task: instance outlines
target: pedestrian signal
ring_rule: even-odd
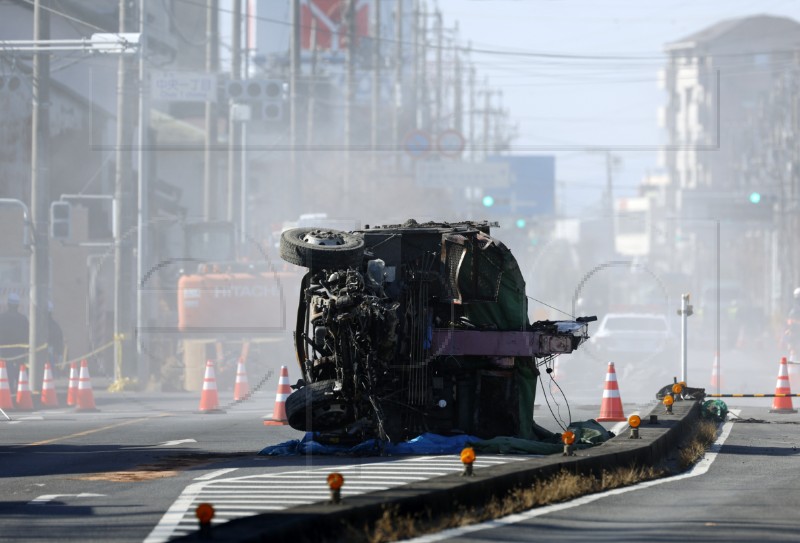
[[[54,239],[68,240],[71,236],[71,207],[69,203],[64,201],[53,201],[50,207],[50,236]]]

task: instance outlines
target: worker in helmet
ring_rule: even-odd
[[[19,311],[20,297],[16,292],[10,292],[7,298],[6,310],[0,314],[0,352],[0,358],[6,361],[10,390],[13,395],[16,391],[20,365],[27,362],[29,325],[28,319]]]

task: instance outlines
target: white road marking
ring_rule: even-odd
[[[720,434],[704,456],[692,469],[687,472],[670,477],[641,483],[635,485],[581,497],[566,503],[561,503],[529,510],[521,513],[482,523],[446,530],[440,532],[402,541],[404,543],[432,543],[462,536],[468,533],[511,525],[551,513],[565,510],[591,503],[608,496],[618,495],[644,488],[648,488],[662,484],[672,482],[705,474],[713,463],[729,435],[735,422],[733,418],[724,424]],[[731,413],[738,417],[740,410],[731,410]]]
[[[226,468],[211,472],[199,477],[194,478],[195,481],[201,481],[210,480],[222,475],[232,472],[237,470],[239,468]]]
[[[153,446],[156,447],[170,447],[186,443],[194,443],[198,442],[194,439],[182,439],[180,440],[167,441],[159,445]]]
[[[52,501],[62,497],[75,497],[79,498],[98,497],[104,497],[104,494],[84,493],[80,494],[60,494],[44,495],[40,496],[33,500],[28,503],[28,505],[44,505]]]
[[[402,458],[393,459],[385,462],[318,467],[295,471],[201,481],[187,486],[181,495],[168,510],[143,543],[158,543],[165,542],[174,537],[194,532],[198,528],[193,509],[201,502],[211,502],[218,513],[214,523],[257,514],[264,511],[277,511],[291,506],[326,501],[330,498],[330,492],[325,481],[327,474],[336,471],[341,472],[346,480],[341,494],[346,497],[390,488],[463,471],[463,466],[457,455]],[[522,455],[486,455],[475,460],[475,471],[495,465],[524,460],[531,457]]]

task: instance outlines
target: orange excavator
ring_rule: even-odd
[[[301,274],[296,271],[283,271],[281,264],[274,267],[265,248],[254,243],[247,256],[237,254],[236,232],[232,223],[221,221],[186,224],[184,229],[185,243],[184,265],[177,283],[177,324],[183,344],[185,375],[184,387],[189,390],[198,390],[202,383],[205,362],[208,358],[217,360],[217,371],[221,386],[225,386],[227,374],[235,374],[236,360],[256,356],[260,344],[280,339],[287,331],[287,305],[293,317]]]

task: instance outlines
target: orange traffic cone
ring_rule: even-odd
[[[88,362],[84,359],[81,364],[76,397],[77,412],[94,412],[98,411],[95,404],[91,382],[89,373]]]
[[[711,382],[711,386],[713,390],[718,394],[721,386],[721,378],[719,372],[719,352],[715,356],[712,369]]]
[[[41,393],[41,403],[42,407],[59,407],[56,390],[54,386],[52,370],[49,363],[45,363],[43,382]]]
[[[600,422],[614,422],[627,420],[624,414],[615,371],[613,362],[609,362],[607,372],[599,417],[596,420]]]
[[[264,426],[279,425],[288,425],[288,421],[286,413],[285,404],[286,400],[292,391],[290,385],[287,366],[281,366],[280,376],[279,379],[273,413],[271,417],[264,417]]]
[[[22,364],[20,367],[20,371],[16,399],[16,409],[21,410],[33,410],[33,405],[31,391],[29,385],[27,369],[26,365]]]
[[[208,359],[206,367],[199,409],[200,413],[225,413],[219,407],[219,401],[213,362]]]
[[[4,360],[0,360],[0,409],[13,409],[9,381],[6,367],[6,363]]]
[[[247,399],[250,393],[248,379],[245,367],[245,362],[243,358],[239,358],[237,365],[237,367],[234,390],[234,401],[241,401]]]
[[[788,372],[787,358],[782,356],[779,367],[779,372],[777,380],[775,394],[782,394],[791,395]],[[790,396],[774,397],[770,413],[796,413],[797,411],[793,409],[792,401]]]
[[[75,406],[77,402],[78,376],[77,362],[71,362],[68,384],[67,400],[66,402],[68,406]]]

